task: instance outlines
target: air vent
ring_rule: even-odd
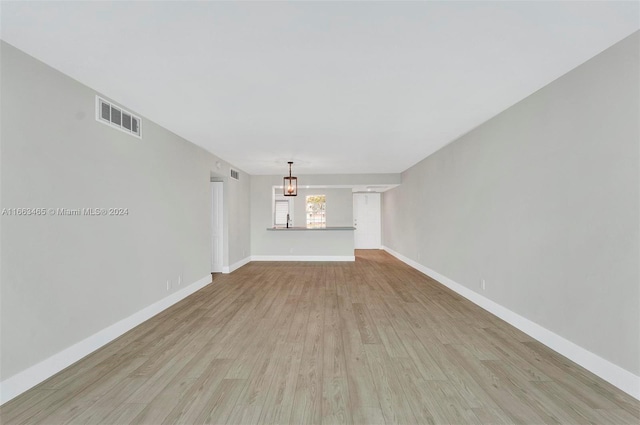
[[[239,180],[239,172],[235,170],[231,169],[230,171],[230,175],[232,179]]]
[[[139,138],[142,138],[141,133],[141,119],[137,116],[117,105],[105,100],[98,96],[96,96],[96,120],[112,127]]]

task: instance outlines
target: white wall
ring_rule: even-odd
[[[326,214],[327,226],[352,226],[353,209],[352,198],[352,190],[349,188],[323,188],[311,189],[298,189],[298,196],[294,197],[294,226],[306,226],[306,196],[317,195],[326,195]]]
[[[142,141],[96,121],[94,109],[96,92],[3,42],[1,46],[1,204],[2,208],[36,207],[53,208],[114,207],[128,208],[130,214],[120,217],[1,216],[1,330],[2,334],[0,379],[5,380],[171,295],[185,286],[209,276],[211,259],[210,236],[210,178],[212,171],[228,175],[229,164],[143,117]],[[249,254],[249,177],[242,172],[240,182],[225,181],[228,220],[228,263]],[[172,281],[170,290],[165,289],[168,278]],[[182,275],[182,285],[178,286],[178,275]]]
[[[404,256],[482,295],[635,375],[640,375],[639,168],[639,74],[640,35],[636,33],[627,38],[404,172],[401,186],[385,193],[383,206],[384,244]],[[480,279],[486,279],[486,291],[480,289]]]

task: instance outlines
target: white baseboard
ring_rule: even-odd
[[[387,247],[382,247],[385,251],[412,267],[436,280],[447,287],[532,337],[552,349],[576,363],[635,398],[640,400],[640,377],[610,362],[524,317],[452,280],[405,256]]]
[[[211,282],[211,275],[209,274],[197,281],[118,322],[75,344],[31,367],[19,373],[0,382],[0,406],[57,373],[152,317],[207,285]]]
[[[258,255],[251,257],[251,261],[328,261],[332,262],[339,261],[355,261],[355,256],[293,256],[295,255],[287,256],[272,256]]]
[[[355,256],[277,256],[260,255],[254,256],[247,257],[239,261],[228,267],[223,267],[222,273],[227,274],[232,272],[252,261],[274,261],[272,262],[281,261],[355,261]]]
[[[228,274],[247,264],[251,261],[251,257],[249,256],[227,267],[223,267],[222,273],[224,274]]]

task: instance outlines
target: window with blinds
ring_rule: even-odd
[[[289,204],[289,200],[276,200],[275,203],[274,226],[286,226],[287,222],[287,215],[290,214]]]

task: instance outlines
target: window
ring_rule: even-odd
[[[307,227],[312,228],[322,228],[326,227],[326,195],[312,195],[310,196],[306,196],[306,215]]]
[[[287,220],[287,215],[290,214],[289,209],[289,200],[276,200],[275,203],[274,226],[286,226]]]
[[[274,188],[272,209],[273,215],[273,226],[286,226],[287,222],[287,213],[289,216],[289,226],[293,226],[294,220],[294,200],[290,198],[286,198],[280,193],[281,189],[276,194],[276,189]]]

